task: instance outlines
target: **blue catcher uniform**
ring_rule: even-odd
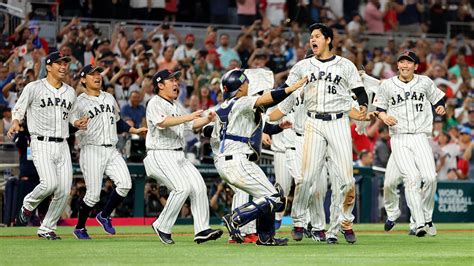
[[[216,168],[222,178],[228,183],[250,194],[255,200],[247,203],[233,210],[232,214],[225,215],[223,219],[232,238],[239,242],[243,242],[239,229],[242,226],[256,219],[259,238],[257,244],[272,245],[283,245],[288,240],[274,239],[275,230],[274,225],[275,211],[281,211],[286,206],[282,191],[272,185],[260,167],[255,163],[259,158],[261,149],[262,127],[262,118],[263,108],[254,108],[259,96],[243,96],[238,98],[234,97],[241,85],[248,81],[242,70],[233,70],[224,74],[222,84],[225,101],[217,111],[217,120],[212,133],[211,144],[216,154],[214,159]]]

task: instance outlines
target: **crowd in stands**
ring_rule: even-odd
[[[426,1],[378,0],[359,1],[337,0],[300,0],[296,1],[270,0],[147,1],[143,0],[117,1],[72,1],[62,0],[59,6],[59,14],[73,18],[59,30],[56,47],[51,47],[39,34],[41,23],[38,19],[55,19],[51,10],[34,9],[12,33],[4,26],[0,47],[0,106],[1,112],[0,133],[5,135],[11,123],[11,113],[20,92],[29,82],[45,76],[43,58],[50,52],[57,50],[72,58],[66,83],[70,84],[80,94],[84,88],[79,84],[78,71],[86,64],[92,63],[104,67],[104,90],[114,95],[120,106],[122,119],[134,127],[146,126],[145,111],[147,102],[154,94],[151,76],[162,68],[182,71],[179,100],[189,112],[217,107],[221,102],[220,76],[232,68],[267,68],[273,71],[276,85],[283,84],[292,65],[303,59],[309,47],[302,37],[309,24],[322,21],[337,30],[333,43],[335,53],[349,59],[368,74],[379,79],[389,78],[397,74],[396,57],[402,51],[408,49],[415,51],[421,61],[416,73],[430,76],[447,95],[447,116],[435,117],[432,144],[440,180],[474,179],[474,78],[474,45],[472,28],[458,28],[457,35],[435,38],[387,38],[385,45],[372,47],[369,39],[360,38],[361,33],[376,33],[386,37],[398,32],[446,34],[446,21],[473,22],[474,8],[468,0]],[[379,120],[374,120],[366,135],[359,135],[352,126],[354,164],[358,166],[376,166],[384,168],[390,155],[390,139],[387,127]],[[150,31],[138,24],[128,33],[124,28],[124,23],[116,24],[111,36],[102,36],[93,23],[82,23],[80,17],[165,20],[166,21]],[[118,147],[129,161],[140,161],[144,154],[143,138],[122,134]],[[167,194],[150,181],[145,188],[148,213],[159,213]],[[173,21],[210,23],[204,36],[197,38],[192,31],[180,35],[173,25]],[[209,196],[213,210],[219,213],[229,200],[224,185],[216,184]],[[195,154],[196,163],[204,157],[200,136],[190,131],[187,137],[187,152]],[[235,40],[214,24],[241,24],[241,32]],[[78,145],[71,141],[72,154],[77,154]],[[81,195],[81,185],[76,183],[74,194]],[[75,212],[74,199],[71,200],[71,213]],[[188,215],[184,209],[182,216]]]

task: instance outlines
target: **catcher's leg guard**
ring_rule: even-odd
[[[275,212],[281,212],[286,210],[287,203],[287,199],[284,195],[284,193],[283,189],[280,184],[276,183],[275,184],[274,186],[278,193],[279,194],[272,195],[272,197],[279,198],[279,202],[275,202]]]
[[[247,203],[233,210],[232,218],[233,222],[239,226],[239,227],[244,225],[262,216],[270,213],[274,213],[275,210],[278,204],[279,199],[272,199],[269,197],[265,197],[254,200],[256,201]]]

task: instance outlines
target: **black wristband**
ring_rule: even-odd
[[[278,89],[274,90],[271,91],[271,95],[274,103],[275,104],[279,103],[285,99],[289,96],[289,93],[288,95],[283,87],[282,89]]]
[[[444,97],[438,101],[434,106],[435,110],[438,106],[443,106],[443,107],[445,106],[446,98],[447,97]]]

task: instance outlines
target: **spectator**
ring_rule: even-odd
[[[385,3],[385,7],[383,19],[384,23],[383,26],[384,31],[387,32],[398,31],[398,23],[397,12],[395,8],[395,0],[389,0],[387,1],[389,2]]]
[[[470,92],[468,96],[464,100],[462,106],[459,107],[454,110],[454,116],[457,123],[458,124],[463,124],[468,122],[468,111],[474,108],[474,93]]]
[[[440,146],[444,152],[446,157],[444,163],[438,172],[438,181],[453,180],[457,180],[458,178],[457,161],[457,157],[461,155],[461,150],[458,144],[452,141],[452,137],[448,134],[444,132],[442,132],[439,137],[438,142]]]
[[[199,99],[200,103],[199,105],[199,109],[206,110],[215,105],[211,97],[209,89],[207,86],[203,86],[200,88]]]
[[[367,30],[368,32],[379,33],[383,33],[384,31],[384,24],[383,20],[384,14],[380,9],[381,5],[379,0],[369,0],[364,10],[364,18],[366,22]]]
[[[12,118],[11,108],[7,107],[3,109],[2,114],[2,119],[3,133],[2,131],[3,136],[6,136],[8,131],[9,130],[11,126]]]
[[[160,38],[161,42],[161,43],[164,47],[171,46],[175,47],[179,45],[181,42],[181,37],[175,29],[168,24],[163,24],[157,27],[151,32],[149,33],[149,37],[156,37]]]
[[[132,33],[132,39],[128,41],[128,43],[129,47],[134,45],[141,44],[142,44],[145,49],[147,49],[149,48],[147,42],[144,38],[143,34],[144,30],[143,27],[138,25],[139,26],[135,26]]]
[[[465,151],[463,157],[468,163],[469,161],[469,170],[468,175],[469,179],[473,180],[474,178],[474,155],[473,157],[474,151],[474,141],[471,141],[470,145]]]
[[[268,20],[271,25],[281,25],[285,20],[286,22],[286,14],[285,10],[287,10],[286,0],[261,0],[260,3],[261,11],[264,15],[265,19]]]
[[[190,64],[195,57],[196,57],[197,51],[194,47],[195,43],[195,38],[193,34],[187,34],[185,37],[185,43],[180,45],[176,50],[174,53],[173,59],[184,64]]]
[[[250,57],[254,49],[254,45],[251,34],[243,34],[238,37],[237,45],[234,48],[235,52],[236,50],[239,56],[240,60],[242,64],[241,68],[248,68],[248,60]]]
[[[288,67],[286,65],[286,59],[282,52],[282,45],[279,39],[275,39],[272,43],[271,45],[271,49],[272,53],[270,55],[269,60],[267,64],[270,69],[276,74],[283,72],[288,70]]]
[[[165,14],[164,21],[171,22],[175,22],[176,20],[176,15],[178,10],[177,8],[178,0],[166,0],[165,3]]]
[[[130,94],[129,98],[129,102],[122,107],[121,110],[121,115],[130,117],[133,121],[134,123],[134,127],[138,128],[141,127],[141,126],[146,114],[144,106],[140,104],[142,100],[139,92],[133,90]]]
[[[381,124],[381,120],[377,120],[367,128],[367,134],[363,134],[361,135],[356,131],[356,127],[355,123],[352,123],[351,128],[351,134],[353,142],[353,160],[357,160],[360,155],[361,151],[365,150],[372,153],[374,150],[374,146],[376,141],[378,137],[378,129]]]
[[[372,167],[374,161],[373,154],[372,152],[366,150],[362,150],[358,156],[359,160],[354,163],[354,166],[361,167]]]
[[[211,215],[217,217],[221,217],[231,211],[232,203],[234,192],[225,182],[220,182],[217,186],[214,184],[210,191],[211,192],[210,201]]]
[[[379,167],[386,168],[391,152],[390,142],[390,138],[387,126],[383,125],[384,126],[379,127],[378,132],[379,132],[379,136],[375,144],[374,153],[374,165]]]
[[[439,1],[434,1],[436,2],[431,5],[429,12],[429,28],[428,33],[437,34],[445,34],[447,29],[446,24],[447,26],[448,15],[446,10]]]
[[[179,64],[177,60],[173,59],[174,51],[174,47],[172,46],[168,46],[164,48],[163,55],[162,59],[157,62],[158,67],[158,71],[166,69],[169,69],[173,71],[176,70]]]
[[[237,5],[238,23],[239,25],[248,26],[252,25],[256,18],[257,14],[257,1],[255,0],[237,0]]]
[[[356,36],[362,32],[363,30],[362,24],[362,20],[361,15],[354,11],[352,16],[352,20],[347,24],[346,30],[350,37],[351,36]]]
[[[217,48],[217,52],[219,55],[219,59],[222,67],[226,69],[228,67],[231,60],[240,60],[239,56],[236,51],[232,48],[229,47],[229,35],[226,33],[224,33],[220,35],[219,41],[220,45],[218,49]]]
[[[227,24],[229,23],[228,14],[229,14],[228,9],[229,11],[230,0],[210,0],[210,14],[211,18],[210,19],[211,23],[216,24]]]
[[[421,33],[420,22],[420,16],[419,14],[423,12],[424,8],[423,4],[418,1],[414,0],[397,0],[394,2],[394,6],[397,13],[397,19],[399,24],[398,31],[406,33]]]

